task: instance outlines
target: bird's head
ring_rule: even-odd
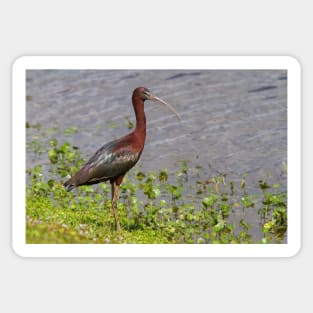
[[[143,87],[138,87],[134,90],[133,94],[133,98],[134,100],[139,98],[144,101],[146,100],[150,100],[154,102],[158,103],[166,107],[172,112],[176,115],[179,120],[182,118],[180,116],[176,111],[171,105],[167,103],[163,100],[152,94],[147,88]]]

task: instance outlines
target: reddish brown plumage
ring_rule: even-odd
[[[147,88],[143,87],[138,87],[133,91],[132,100],[136,118],[136,127],[131,133],[117,140],[111,141],[100,148],[86,163],[77,173],[64,183],[64,187],[69,191],[78,186],[94,184],[105,181],[110,180],[112,187],[112,205],[115,217],[116,229],[120,230],[116,205],[118,193],[118,188],[122,181],[125,174],[136,164],[140,157],[144,147],[146,136],[146,118],[144,110],[144,100],[150,100],[161,103],[166,106],[179,117],[176,111],[168,104],[159,98],[151,94]]]

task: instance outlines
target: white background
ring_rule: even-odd
[[[1,63],[0,82],[1,169],[0,252],[1,271],[0,276],[0,312],[87,312],[98,310],[109,312],[196,312],[200,311],[235,312],[279,312],[312,311],[312,254],[313,250],[311,224],[313,220],[309,185],[312,171],[312,139],[310,142],[312,108],[312,94],[313,48],[311,32],[313,28],[312,9],[309,1],[222,1],[179,1],[109,1],[12,1],[0,4]],[[23,259],[16,256],[11,249],[11,138],[10,134],[11,106],[11,64],[20,55],[288,55],[296,57],[302,65],[303,91],[303,234],[302,248],[298,255],[290,259],[216,259],[196,261],[192,260],[144,260],[136,261],[73,259]],[[20,180],[24,179],[25,174],[20,172]]]

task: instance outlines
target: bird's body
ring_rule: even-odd
[[[140,157],[143,147],[137,150],[135,142],[135,135],[132,133],[117,140],[112,141],[102,146],[86,163],[74,176],[64,183],[64,185],[68,191],[78,186],[85,185],[90,185],[114,179],[124,174],[136,164]]]
[[[120,229],[116,204],[118,195],[119,186],[121,183],[125,174],[136,164],[140,157],[144,147],[146,136],[146,118],[144,110],[144,101],[147,100],[158,102],[166,106],[179,117],[179,116],[173,108],[162,100],[152,95],[148,89],[143,87],[139,87],[134,90],[132,98],[133,105],[136,117],[136,126],[134,131],[119,139],[110,142],[102,146],[86,163],[78,172],[64,183],[64,187],[69,191],[78,186],[95,184],[109,180],[112,187],[112,206],[114,214],[116,226],[116,230],[119,231]]]

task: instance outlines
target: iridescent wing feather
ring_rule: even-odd
[[[94,184],[114,178],[124,174],[137,163],[141,153],[132,151],[131,144],[126,141],[116,140],[108,143],[101,147],[86,163],[74,176],[64,183],[64,185],[68,191],[76,187],[77,186]]]

